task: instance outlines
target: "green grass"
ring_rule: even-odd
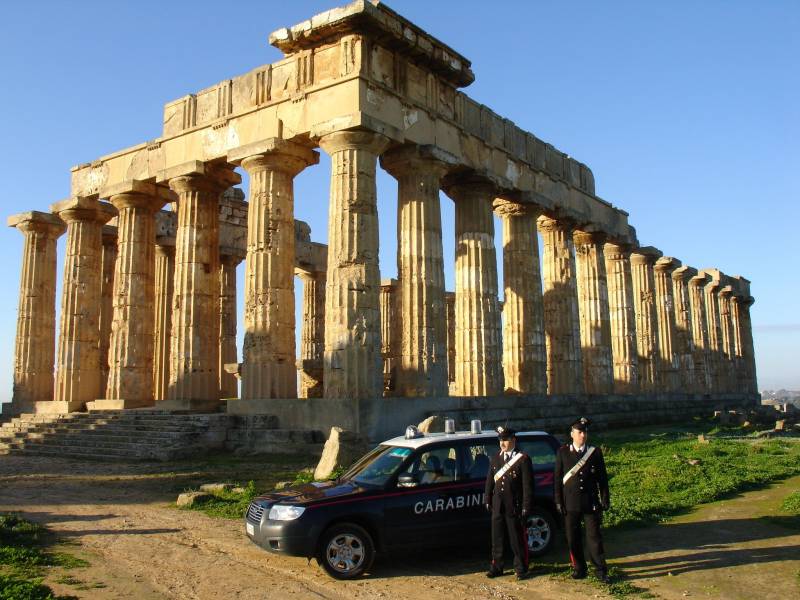
[[[737,431],[712,429],[698,424],[682,429],[676,428],[612,432],[598,435],[592,442],[602,445],[609,473],[612,505],[604,520],[606,526],[635,525],[658,522],[698,505],[727,497],[734,493],[750,489],[800,473],[800,444],[782,438],[735,440],[726,438]],[[705,432],[710,443],[697,443],[697,432]],[[700,461],[697,465],[690,464],[689,459]]]
[[[0,600],[66,600],[72,596],[56,596],[49,587],[41,582],[49,567],[57,567],[69,569],[88,565],[83,560],[67,554],[48,551],[54,540],[51,535],[42,527],[12,514],[0,514]]]
[[[798,492],[794,492],[785,498],[780,507],[782,511],[786,512],[791,514],[800,516],[800,491],[796,491]]]

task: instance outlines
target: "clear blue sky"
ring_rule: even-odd
[[[800,388],[797,353],[800,348],[800,297],[795,240],[800,214],[797,183],[800,172],[800,80],[797,67],[800,48],[800,3],[793,0],[756,2],[723,0],[656,2],[492,2],[462,1],[395,1],[390,6],[470,59],[477,79],[466,93],[593,168],[598,195],[629,212],[642,245],[653,245],[695,267],[713,267],[750,278],[756,302],[752,309],[760,388]],[[266,41],[270,31],[294,24],[337,4],[333,2],[152,2],[49,2],[4,4],[0,12],[0,61],[4,83],[0,112],[4,117],[0,155],[3,185],[3,217],[32,209],[42,210],[69,194],[69,167],[161,135],[162,104],[281,57]],[[0,231],[1,274],[6,290],[0,305],[0,400],[10,400],[13,350],[22,236],[4,227]],[[329,162],[323,154],[321,163],[296,179],[296,217],[310,222],[314,240],[326,242]],[[382,277],[395,277],[396,183],[386,173],[379,175]],[[453,255],[453,203],[443,198],[445,255]],[[452,260],[446,263],[448,288],[453,289]]]

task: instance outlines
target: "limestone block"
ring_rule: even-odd
[[[204,492],[212,493],[217,492],[223,492],[233,490],[234,487],[233,484],[227,483],[209,483],[200,485],[199,491]]]
[[[442,416],[434,415],[427,418],[418,424],[417,428],[419,432],[424,433],[444,432],[444,424],[445,420]]]
[[[328,438],[325,444],[321,458],[314,471],[314,480],[326,480],[339,467],[347,468],[362,456],[368,449],[366,442],[355,433],[338,427],[332,427]]]
[[[209,493],[201,491],[184,492],[178,496],[176,503],[177,506],[186,508],[195,506],[209,500],[213,499],[213,496]]]

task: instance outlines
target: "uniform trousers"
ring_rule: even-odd
[[[492,513],[491,521],[492,543],[492,564],[495,569],[503,570],[504,539],[507,535],[514,559],[513,563],[515,572],[520,573],[527,571],[529,559],[528,555],[527,530],[523,525],[521,518],[502,509]]]
[[[607,569],[600,529],[602,513],[598,512],[567,512],[565,519],[566,534],[572,568],[585,573],[587,567],[583,547],[583,538],[581,528],[581,520],[584,519],[589,557],[596,569],[603,571]]]

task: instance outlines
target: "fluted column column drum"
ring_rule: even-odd
[[[710,393],[712,389],[712,383],[708,333],[708,321],[706,311],[704,287],[710,280],[707,274],[699,273],[689,279],[689,291],[691,315],[691,323],[695,377],[695,392],[700,393]]]
[[[7,224],[19,230],[24,235],[14,358],[12,408],[14,413],[29,412],[33,410],[36,402],[53,401],[54,382],[53,371],[55,356],[55,304],[57,265],[57,239],[67,230],[64,222],[55,215],[37,211],[32,211],[8,217]]]
[[[101,391],[105,391],[107,386],[109,369],[109,350],[110,346],[114,306],[113,297],[114,275],[118,250],[118,231],[116,226],[110,225],[104,225],[102,229],[101,282],[100,300],[101,302],[99,322],[100,335],[99,342],[99,353],[101,380],[100,387]]]
[[[689,279],[695,276],[697,271],[691,267],[683,266],[676,269],[672,274],[675,321],[675,335],[673,344],[677,365],[679,385],[679,391],[687,393],[696,391],[694,354],[690,298],[688,283]]]
[[[607,278],[604,251],[605,235],[593,232],[575,231],[573,235],[576,261],[576,273],[579,309],[582,363],[585,391],[591,394],[610,394],[613,390],[613,365]]]
[[[238,397],[238,381],[236,375],[225,370],[225,365],[238,362],[237,340],[237,307],[236,296],[237,284],[236,269],[245,256],[221,251],[220,256],[219,285],[219,295],[220,299],[219,310],[219,382],[220,398],[233,399]]]
[[[659,347],[658,358],[658,368],[660,372],[661,390],[668,392],[677,392],[680,388],[677,357],[675,350],[675,304],[673,291],[672,272],[681,265],[680,261],[672,257],[660,257],[654,265],[654,278],[656,297],[656,312],[658,324]]]
[[[366,131],[342,131],[323,136],[318,143],[330,155],[332,167],[329,209],[329,227],[325,322],[324,396],[328,398],[368,398],[381,396],[382,383],[379,294],[380,285],[376,172],[377,157],[390,142],[384,136]]]
[[[59,409],[65,412],[82,409],[87,402],[96,400],[100,396],[99,333],[101,261],[102,245],[102,226],[116,214],[116,210],[110,205],[91,199],[80,197],[53,204],[51,208],[67,225],[67,234],[62,291],[61,313],[56,372],[55,399]]]
[[[653,268],[657,259],[661,256],[661,252],[654,248],[646,247],[635,250],[631,255],[631,263],[634,304],[636,317],[637,347],[639,370],[640,390],[645,393],[652,393],[661,391],[661,382],[659,366],[659,341],[655,286]]]
[[[174,284],[175,254],[175,238],[157,238],[155,249],[155,282],[154,305],[155,309],[154,332],[153,378],[154,401],[162,401],[167,399],[170,375],[170,356],[172,307]]]
[[[448,165],[437,159],[428,147],[404,147],[386,153],[381,158],[381,165],[398,180],[398,293],[399,347],[394,395],[411,397],[430,396],[444,396],[448,395],[444,292],[444,272],[439,188]]]
[[[606,243],[604,249],[606,265],[609,306],[609,312],[614,380],[614,393],[623,394],[638,393],[639,383],[636,328],[630,260],[630,246],[614,243]]]
[[[325,316],[325,302],[326,272],[311,273],[301,272],[300,277],[303,283],[303,317],[301,335],[301,347],[298,367],[300,371],[300,381],[298,393],[299,398],[314,398],[323,396],[323,371]]]
[[[544,334],[544,312],[536,219],[542,213],[537,206],[499,199],[494,202],[495,213],[500,216],[503,228],[503,264],[504,286],[503,323],[503,361],[505,393],[520,394],[547,394],[546,349]]]
[[[733,290],[731,286],[726,286],[721,288],[719,295],[719,303],[721,338],[721,391],[728,392],[732,392],[736,391],[736,377],[734,361],[735,357],[735,343],[733,325],[733,319],[731,309],[731,302],[733,295]]]
[[[495,195],[494,188],[482,182],[460,182],[447,188],[446,192],[455,202],[455,243],[456,247],[455,270],[456,287],[455,294],[455,331],[456,345],[454,394],[458,396],[483,396],[500,394],[503,390],[502,351],[500,336],[501,319],[498,298],[498,282],[492,204]]]
[[[538,227],[543,243],[543,294],[544,320],[547,360],[548,394],[584,393],[582,358],[580,340],[580,328],[572,228],[569,222],[543,216],[538,219]]]
[[[297,398],[294,280],[295,253],[294,204],[293,178],[308,166],[318,162],[318,155],[308,147],[288,141],[273,138],[265,147],[244,147],[229,155],[229,160],[239,160],[250,177],[247,242],[244,291],[245,297],[243,361],[241,369],[242,399]]]
[[[713,279],[704,287],[704,297],[707,321],[707,329],[709,356],[709,369],[711,377],[711,393],[719,393],[723,391],[723,363],[722,359],[723,351],[719,307],[719,301],[720,281]]]

